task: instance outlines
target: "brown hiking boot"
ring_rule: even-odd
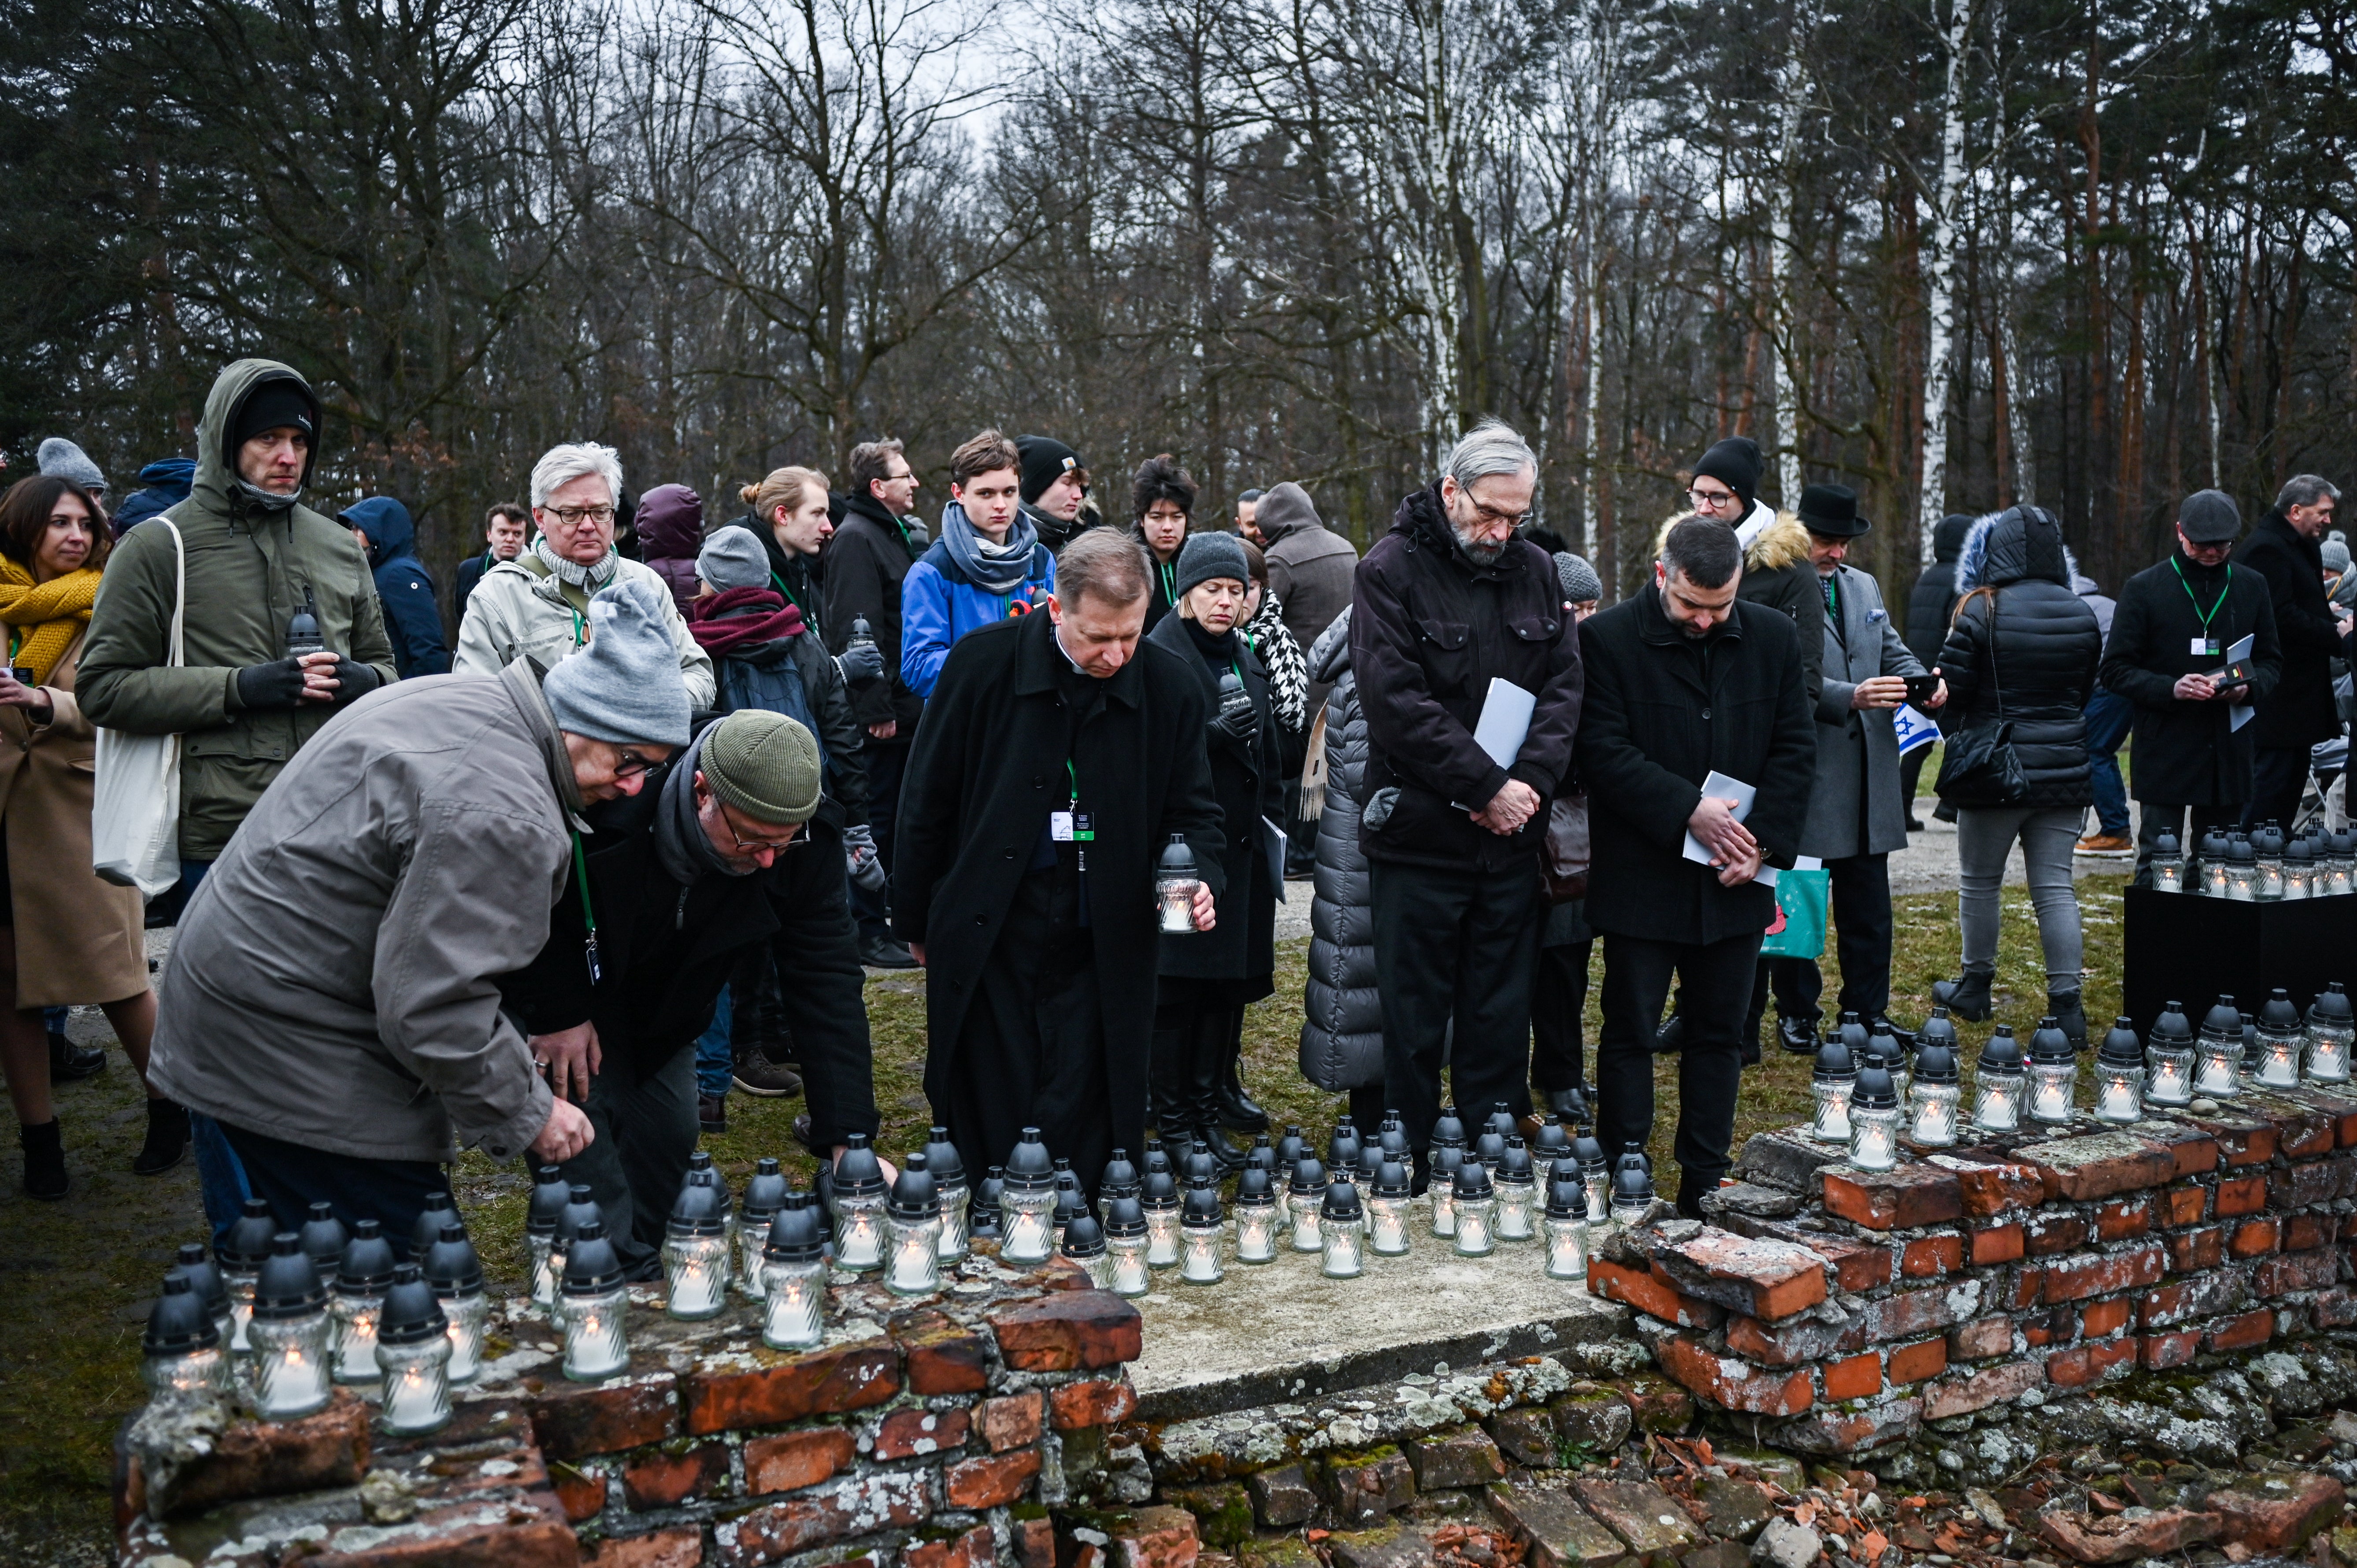
[[[2105,855],[2132,854],[2135,847],[2131,840],[2125,835],[2099,833],[2078,840],[2074,853],[2079,854]]]

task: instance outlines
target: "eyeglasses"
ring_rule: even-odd
[[[569,527],[576,527],[586,521],[602,524],[612,521],[616,515],[615,509],[609,505],[586,508],[553,508],[544,510]]]
[[[799,825],[790,829],[788,837],[783,840],[747,840],[738,834],[726,808],[724,804],[719,813],[738,852],[748,854],[762,852],[783,853],[803,842],[799,836]]]
[[[662,765],[659,761],[630,750],[618,748],[618,758],[612,773],[617,780],[640,776]]]
[[[1687,498],[1696,510],[1715,510],[1724,508],[1731,508],[1739,504],[1740,498],[1728,491],[1705,492],[1695,489],[1688,489]]]
[[[1502,523],[1510,529],[1520,529],[1533,514],[1527,511],[1519,513],[1503,511],[1471,498],[1469,492],[1468,499],[1471,500],[1477,520],[1485,523]]]

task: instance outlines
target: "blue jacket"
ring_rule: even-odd
[[[362,531],[369,542],[368,556],[400,678],[448,673],[451,667],[432,579],[414,554],[414,527],[405,506],[392,498],[379,497],[361,500],[338,515],[339,522]]]
[[[1054,556],[1044,543],[1035,546],[1026,580],[1010,595],[993,594],[974,584],[952,556],[945,542],[936,541],[908,571],[901,586],[902,642],[901,679],[920,697],[930,700],[951,646],[971,631],[1029,611],[1039,596],[1055,591]]]
[[[137,523],[156,515],[187,499],[191,490],[196,465],[191,458],[175,457],[156,461],[142,468],[137,476],[143,488],[125,496],[111,521],[117,537]]]

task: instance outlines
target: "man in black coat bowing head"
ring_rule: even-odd
[[[1039,612],[974,631],[952,647],[917,736],[903,789],[891,902],[894,929],[928,970],[927,1095],[970,1172],[1004,1162],[1028,1125],[1092,1188],[1113,1146],[1141,1149],[1159,945],[1155,886],[1157,862],[1174,835],[1183,839],[1202,877],[1191,907],[1197,930],[1212,929],[1224,843],[1206,750],[1207,709],[1197,673],[1169,648],[1139,644],[1152,580],[1143,549],[1124,532],[1096,529],[1073,539],[1058,561],[1057,591]]]

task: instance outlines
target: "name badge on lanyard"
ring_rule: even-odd
[[[1092,814],[1067,810],[1051,812],[1050,822],[1051,841],[1060,843],[1086,843],[1093,841]]]
[[[2219,638],[2198,636],[2190,638],[2189,652],[2191,656],[2215,659],[2222,656],[2222,645]]]

